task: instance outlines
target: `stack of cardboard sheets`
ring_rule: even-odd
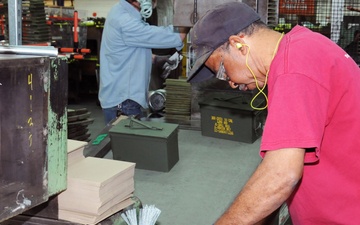
[[[68,180],[67,189],[58,195],[59,219],[84,224],[96,224],[104,219],[121,210],[135,203],[131,198],[134,191],[134,181],[135,163],[121,161],[101,158],[87,157],[79,157],[86,145],[86,142],[76,141],[71,140],[69,146],[76,149],[68,149],[69,154],[68,175]],[[75,161],[72,157],[72,155],[78,158]],[[80,154],[75,154],[78,150]]]
[[[84,149],[88,143],[84,141],[81,141],[69,139],[67,141],[67,150],[68,162],[68,166],[69,166],[85,158],[84,153]]]

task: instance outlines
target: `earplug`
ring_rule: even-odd
[[[240,43],[236,43],[236,48],[240,49],[240,47],[241,49],[243,45]]]

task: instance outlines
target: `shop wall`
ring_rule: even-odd
[[[96,13],[96,17],[106,17],[107,14],[111,7],[119,1],[120,0],[100,0],[102,1],[96,0],[74,0],[74,5],[75,9],[82,11],[84,12],[80,13],[84,15],[87,17],[93,17],[93,13]]]
[[[96,17],[106,17],[108,12],[112,6],[120,0],[72,0],[75,9],[79,11],[79,16],[81,19],[85,19],[88,17],[94,17],[94,13],[96,13]],[[173,0],[156,0],[157,7],[158,21],[158,25],[164,25],[164,26],[172,24],[173,20]],[[64,7],[71,7],[71,0],[64,0]],[[47,6],[53,6],[53,0],[46,0],[45,2]]]
[[[74,1],[68,0],[64,0],[64,7],[69,7],[73,6],[71,4],[73,3],[74,8],[79,11],[79,16],[81,19],[85,19],[88,17],[94,17],[93,13],[96,13],[96,17],[106,17],[107,14],[111,7],[119,1],[120,0],[72,0]],[[48,6],[54,6],[54,1],[56,4],[56,1],[50,0],[46,0],[45,3]]]
[[[92,17],[93,13],[97,13],[97,17],[106,17],[107,14],[111,7],[119,1],[120,0],[100,0],[102,1],[96,0],[74,0],[74,8],[80,11],[85,11],[81,13],[78,13],[86,16],[84,17]],[[159,21],[158,20],[158,25],[167,25],[172,24],[173,17],[173,0],[157,0],[157,9]]]

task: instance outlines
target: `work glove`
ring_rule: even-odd
[[[154,61],[154,65],[160,68],[162,68],[166,65],[164,64],[166,63],[171,65],[175,63],[175,61],[171,60],[170,59],[171,56],[169,55],[155,55]]]
[[[177,52],[175,52],[169,59],[169,61],[166,61],[163,66],[163,73],[161,75],[162,78],[165,79],[168,77],[171,71],[176,69],[181,61],[183,57],[182,55]]]

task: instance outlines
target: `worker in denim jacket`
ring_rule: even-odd
[[[152,55],[152,48],[175,48],[180,51],[183,46],[183,39],[186,37],[187,29],[183,32],[175,31],[173,26],[151,26],[143,20],[151,16],[152,10],[152,2],[148,0],[121,0],[112,7],[106,18],[102,37],[100,53],[100,76],[99,99],[104,114],[106,125],[120,114],[119,113],[130,116],[132,115],[141,117],[146,108],[148,108],[147,99],[152,63],[163,64],[169,60],[161,56]]]

